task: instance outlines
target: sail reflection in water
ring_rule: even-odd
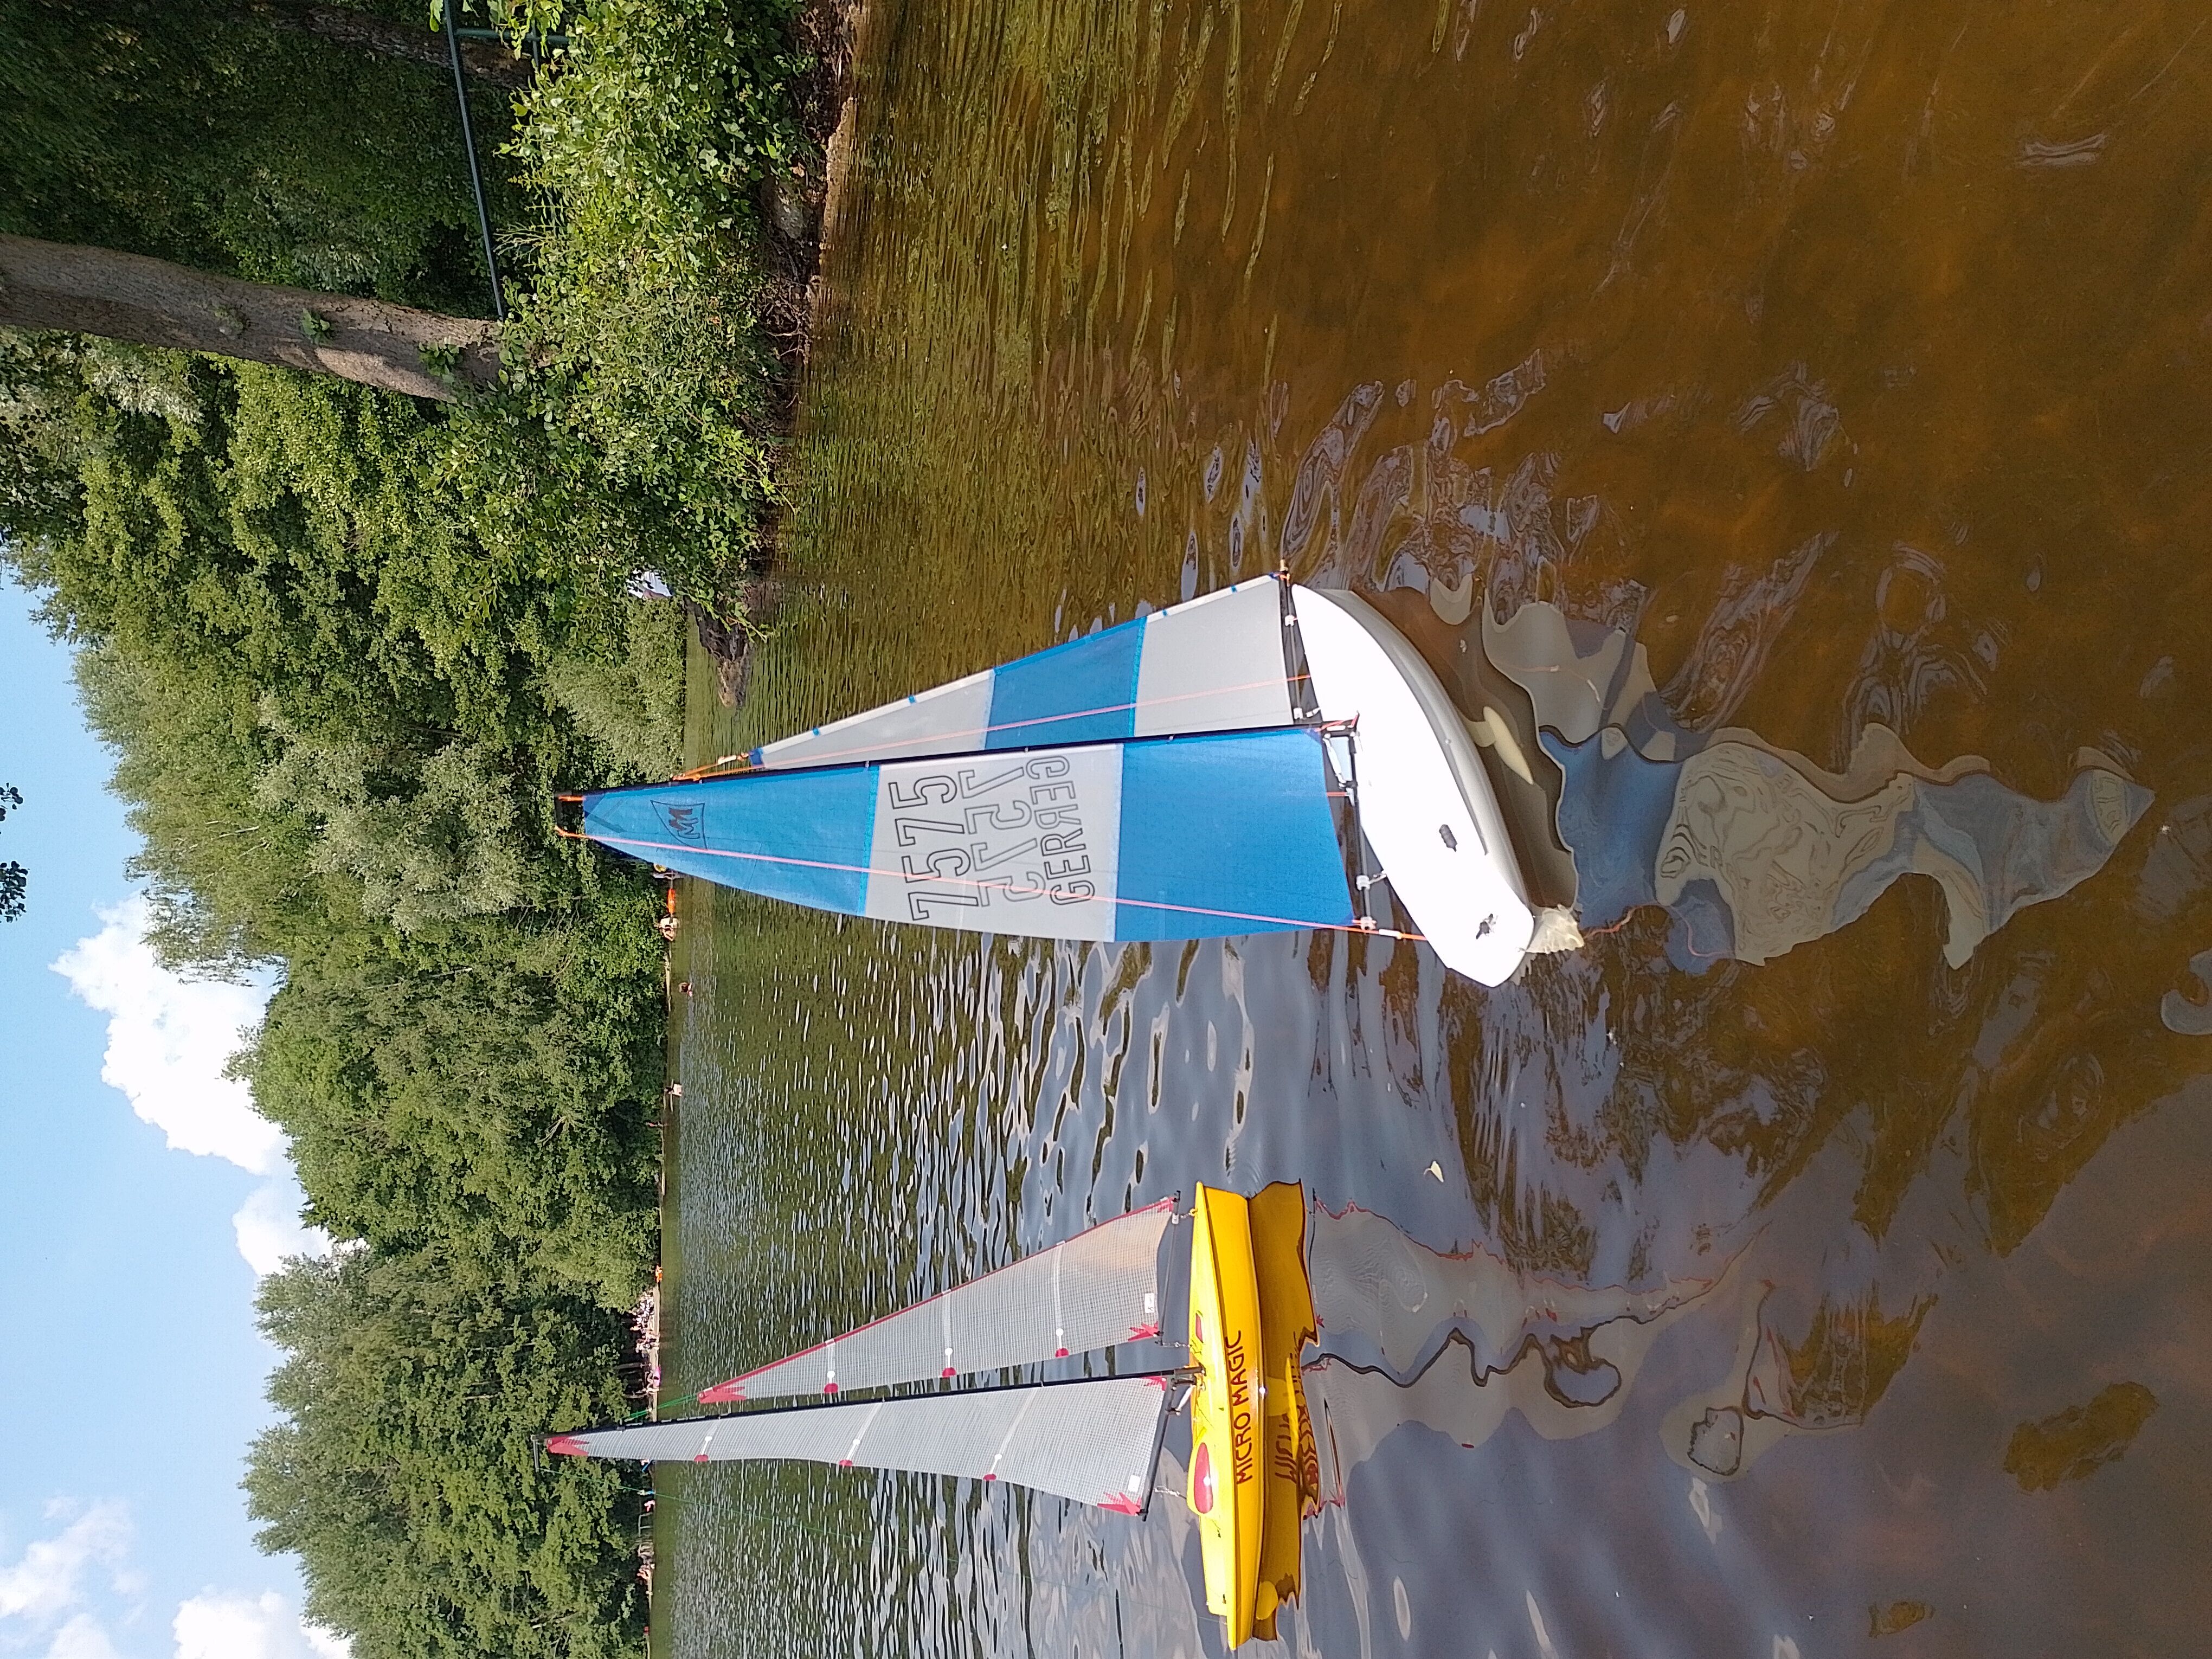
[[[2070,787],[2057,801],[2040,802],[2002,784],[1978,755],[1929,766],[1886,725],[1860,727],[1842,772],[1832,772],[1741,727],[1692,728],[1678,719],[1674,702],[1725,709],[1733,703],[1694,654],[1667,695],[1654,685],[1644,647],[1625,628],[1574,618],[1550,600],[1526,600],[1502,623],[1492,615],[1480,578],[1469,574],[1458,589],[1430,580],[1430,606],[1455,612],[1468,591],[1485,594],[1479,622],[1482,656],[1526,698],[1518,709],[1479,704],[1501,788],[1541,800],[1540,820],[1571,860],[1577,922],[1586,933],[1612,929],[1640,906],[1661,906],[1673,919],[1668,952],[1676,967],[1699,973],[1721,958],[1763,963],[1858,920],[1903,875],[1928,876],[1942,889],[1948,916],[1944,958],[1954,969],[2023,908],[2063,896],[2100,869],[2153,800],[2109,756],[2082,749]],[[1818,544],[1772,582],[1785,598],[1810,568]],[[1723,656],[1744,647],[1724,629],[1711,647]],[[1545,757],[1558,771],[1540,775]]]

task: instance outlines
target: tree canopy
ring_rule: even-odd
[[[432,63],[405,60],[301,27],[312,11],[358,19],[442,47],[419,0],[374,0],[316,8],[222,0],[0,0],[0,234],[90,245],[178,262],[200,270],[310,289],[362,294],[444,312],[483,315],[488,292],[449,76]],[[488,87],[471,95],[478,131],[493,144],[506,142],[514,121],[507,91]],[[522,223],[528,199],[495,168],[488,182],[500,222]]]
[[[673,606],[626,598],[619,570],[576,558],[554,568],[486,544],[422,407],[391,394],[282,371],[51,337],[0,345],[4,556],[76,646],[87,715],[113,751],[167,956],[193,972],[280,963],[284,980],[240,1065],[260,1108],[289,1133],[314,1221],[341,1243],[333,1261],[297,1263],[265,1286],[264,1321],[289,1358],[271,1391],[285,1419],[256,1445],[246,1484],[268,1547],[302,1553],[313,1615],[352,1635],[360,1657],[635,1652],[643,1618],[634,1578],[637,1496],[601,1469],[533,1469],[528,1434],[626,1413],[623,1318],[654,1260],[663,980],[654,887],[634,867],[605,864],[552,833],[549,792],[674,766],[684,632]]]

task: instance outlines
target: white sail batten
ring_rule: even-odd
[[[1000,1481],[1127,1513],[1141,1513],[1149,1498],[1168,1398],[1168,1377],[1146,1375],[843,1403],[782,1407],[732,1415],[592,1430],[549,1437],[545,1447],[555,1454],[649,1462],[712,1462],[784,1459]]]
[[[1074,1237],[915,1305],[702,1392],[702,1402],[719,1403],[877,1388],[1019,1365],[1156,1337],[1159,1332],[1158,1245],[1173,1212],[1170,1200],[1091,1228]]]

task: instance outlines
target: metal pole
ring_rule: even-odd
[[[442,0],[441,13],[452,68],[465,149],[488,270],[495,318],[503,321],[505,314],[504,299],[496,262],[495,250],[483,191],[453,14],[458,0]]]

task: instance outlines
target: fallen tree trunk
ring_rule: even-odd
[[[451,400],[496,382],[500,366],[497,325],[490,321],[449,316],[381,301],[216,276],[157,259],[104,249],[0,235],[0,327],[73,332],[304,369],[413,396]]]

